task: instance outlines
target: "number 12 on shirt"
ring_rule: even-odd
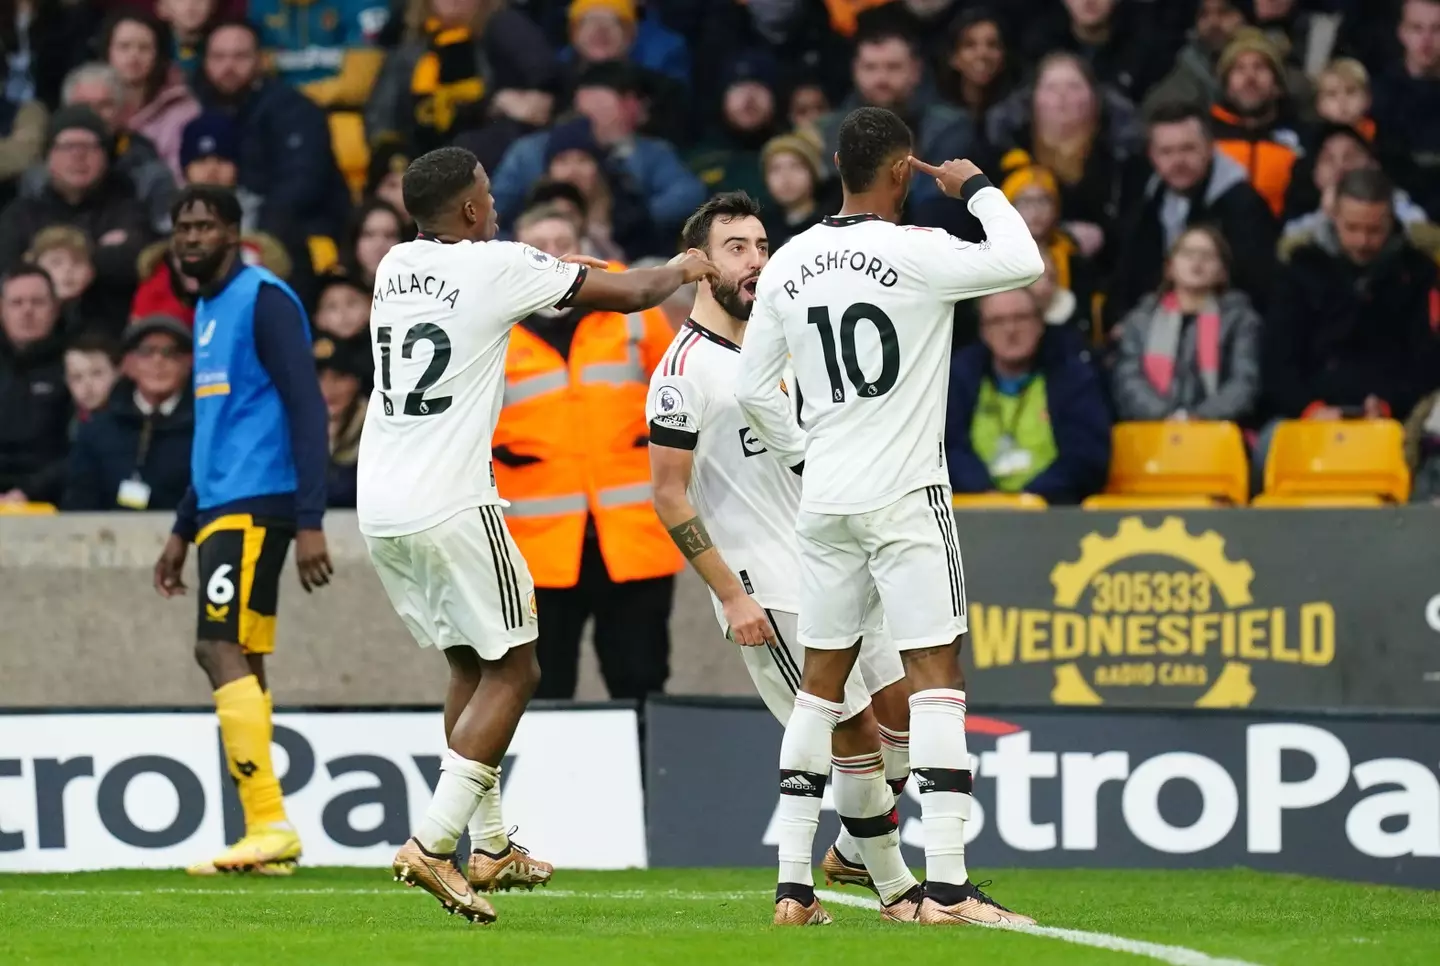
[[[857,302],[844,311],[840,318],[838,358],[835,332],[831,322],[829,307],[813,306],[808,310],[807,323],[817,326],[834,403],[845,402],[845,390],[841,372],[841,362],[851,385],[860,397],[878,397],[890,391],[898,377],[900,362],[897,332],[891,320],[883,310],[871,303]],[[869,321],[875,328],[879,341],[881,358],[879,372],[873,381],[868,379],[858,357],[855,329],[862,320]]]
[[[427,341],[432,344],[432,357],[412,392],[406,394],[403,409],[404,414],[418,416],[439,415],[450,407],[453,397],[445,396],[426,399],[424,393],[439,381],[448,366],[452,353],[450,336],[439,326],[427,322],[416,324],[407,330],[402,344],[401,355],[406,360],[412,358],[416,342]],[[377,329],[376,340],[380,347],[382,400],[386,415],[394,415],[394,407],[389,395],[391,388],[391,326],[382,326]]]

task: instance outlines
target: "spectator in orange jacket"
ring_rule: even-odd
[[[1217,149],[1245,167],[1253,187],[1265,200],[1276,217],[1280,216],[1294,165],[1301,154],[1301,141],[1286,93],[1284,63],[1274,44],[1258,31],[1242,30],[1221,55],[1218,72],[1222,91],[1221,99],[1211,109]]]

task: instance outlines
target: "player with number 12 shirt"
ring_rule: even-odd
[[[415,159],[402,178],[405,205],[420,230],[416,240],[394,246],[377,266],[371,319],[376,381],[366,415],[359,454],[357,515],[371,558],[394,608],[419,644],[442,650],[451,670],[444,711],[447,750],[428,812],[392,862],[396,879],[431,892],[447,910],[475,922],[493,922],[496,910],[478,893],[547,883],[553,869],[510,842],[501,816],[499,766],[540,675],[535,653],[537,629],[533,580],[506,527],[489,459],[501,403],[507,342],[513,324],[538,310],[573,305],[630,314],[658,305],[682,285],[716,273],[708,259],[691,255],[663,267],[610,273],[600,261],[576,255],[558,259],[522,244],[492,241],[498,227],[488,177],[471,151],[449,146]],[[473,848],[464,875],[451,862],[460,836],[468,827]]]
[[[966,695],[957,651],[968,626],[964,581],[943,447],[955,302],[1030,285],[1043,271],[1043,261],[1022,217],[971,162],[953,159],[937,167],[913,157],[913,134],[897,114],[867,106],[851,112],[840,124],[836,160],[844,195],[841,211],[795,237],[775,253],[761,274],[742,352],[735,394],[757,437],[769,447],[791,429],[776,417],[779,382],[788,356],[804,399],[805,469],[796,531],[799,547],[800,592],[797,636],[805,648],[802,681],[780,750],[781,774],[827,772],[832,734],[844,709],[844,690],[866,626],[866,602],[878,590],[888,633],[903,658],[910,696],[910,767],[921,799],[927,874],[916,920],[931,924],[1033,922],[1001,906],[970,881],[964,859],[964,826],[972,810],[972,778],[965,736]],[[967,205],[986,231],[985,243],[969,244],[942,231],[898,225],[912,175],[932,177],[945,195]],[[782,783],[780,816],[801,811],[787,803]]]

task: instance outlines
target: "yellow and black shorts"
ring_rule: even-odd
[[[289,521],[269,520],[245,514],[230,514],[219,517],[202,528],[196,538],[199,578],[198,640],[237,642],[246,653],[265,654],[273,653],[279,582],[295,528]]]

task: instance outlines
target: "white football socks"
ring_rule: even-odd
[[[895,799],[886,782],[882,757],[879,749],[866,755],[834,759],[834,805],[844,827],[851,837],[862,861],[868,870],[883,903],[890,904],[918,884],[905,864],[900,845]]]
[[[495,784],[483,794],[467,825],[472,850],[481,850],[493,856],[501,855],[509,848],[509,841],[502,815],[500,771],[497,767]]]
[[[910,776],[910,758],[909,745],[910,733],[906,731],[894,731],[880,724],[879,729],[881,744],[881,751],[884,763],[885,780],[891,789],[898,804],[904,788]]]
[[[441,762],[441,773],[431,802],[414,836],[426,851],[436,855],[450,855],[454,852],[460,836],[485,793],[498,784],[498,772],[494,767],[464,758],[448,748]]]
[[[965,692],[952,689],[930,689],[915,693],[910,697],[911,720],[911,764],[921,802],[926,858],[926,878],[928,882],[961,886],[969,879],[964,857],[964,827],[972,808],[970,763],[965,734]]]
[[[832,734],[845,708],[842,704],[826,700],[802,691],[796,694],[794,707],[786,727],[780,751],[780,795],[777,812],[779,867],[778,882],[813,887],[812,869],[814,840],[817,831],[824,790],[830,769]]]

